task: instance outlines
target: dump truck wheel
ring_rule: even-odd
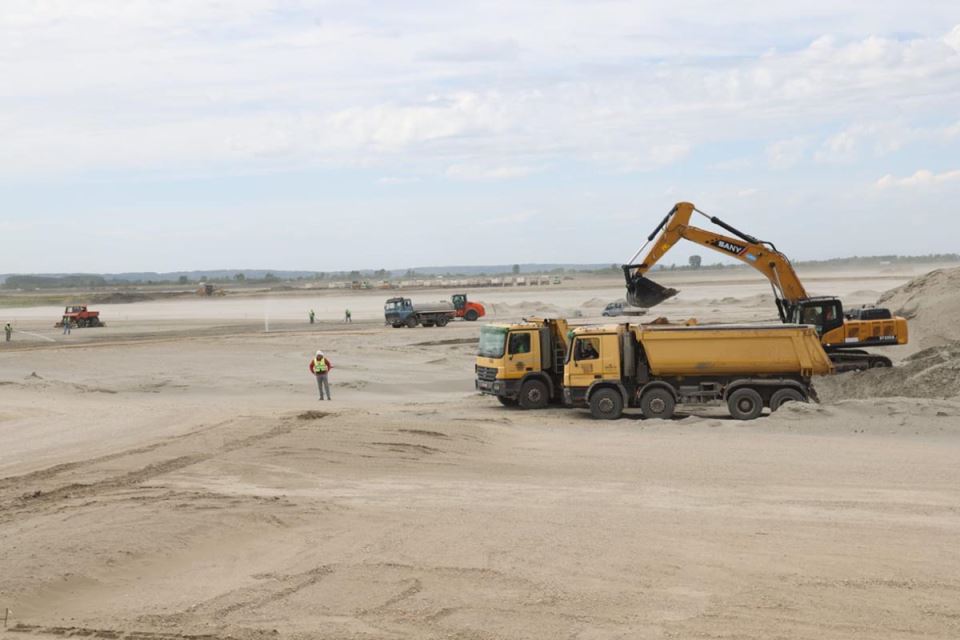
[[[749,388],[740,388],[732,392],[728,398],[727,402],[729,411],[732,416],[739,420],[751,420],[760,416],[763,409],[763,400],[760,394],[756,390]]]
[[[418,321],[415,317],[412,316],[408,317],[405,323],[408,328],[414,328],[418,325]]]
[[[549,399],[548,391],[546,386],[543,382],[536,380],[528,380],[521,388],[518,400],[520,406],[524,409],[541,409],[547,406]]]
[[[392,326],[394,328],[400,328],[404,326],[403,324],[399,323],[393,323]]]
[[[592,417],[596,419],[602,419],[613,420],[618,419],[622,416],[623,408],[623,400],[619,391],[611,388],[602,388],[597,390],[591,395],[589,404]]]
[[[467,321],[476,321],[479,316],[478,312],[474,309],[470,309],[465,313],[464,318]]]
[[[518,403],[517,399],[514,399],[503,396],[497,396],[498,401],[504,406],[509,407],[516,407]]]
[[[771,411],[776,411],[787,402],[806,402],[807,400],[805,396],[798,390],[790,388],[778,389],[771,397],[769,404]]]
[[[665,388],[654,388],[645,392],[641,398],[640,406],[645,418],[670,419],[673,415],[676,403],[673,394]]]
[[[449,319],[445,317],[438,317],[436,321],[436,325],[439,327],[443,327],[447,324]]]

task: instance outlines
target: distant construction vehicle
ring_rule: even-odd
[[[677,290],[661,286],[646,277],[655,264],[682,238],[739,260],[760,271],[771,283],[781,322],[815,326],[821,341],[838,371],[892,366],[892,361],[887,357],[866,352],[862,348],[906,344],[909,338],[906,319],[894,316],[887,310],[876,310],[845,317],[841,301],[834,297],[810,297],[790,262],[771,242],[762,241],[735,228],[714,216],[708,216],[686,201],[676,204],[649,236],[646,243],[631,260],[636,259],[648,244],[654,243],[640,263],[623,265],[627,289],[627,301],[637,307],[652,307],[677,294]],[[690,225],[690,218],[695,211],[737,237],[730,237]]]
[[[63,327],[65,323],[68,319],[72,326],[80,328],[87,327],[97,327],[106,326],[101,321],[99,316],[101,312],[89,310],[87,305],[74,305],[65,307],[61,320],[55,323],[55,327]]]
[[[202,297],[225,296],[227,292],[222,288],[209,283],[205,283],[201,282],[196,290],[197,295]]]
[[[421,325],[425,327],[438,326],[444,326],[454,319],[459,318],[469,321],[474,321],[485,315],[485,309],[482,304],[469,301],[466,294],[453,294],[450,302],[442,301],[431,303],[415,303],[409,298],[398,297],[388,299],[385,303],[385,322],[395,328],[406,327],[412,328]]]
[[[571,345],[564,370],[563,391],[565,404],[576,406],[587,406],[594,418],[615,419],[621,416],[625,407],[639,407],[646,418],[670,419],[679,404],[704,404],[724,402],[733,418],[748,420],[758,417],[766,406],[773,412],[787,402],[805,402],[815,397],[811,382],[811,376],[832,373],[833,367],[813,328],[801,325],[725,325],[687,327],[625,324],[591,327],[578,327],[572,331]]]

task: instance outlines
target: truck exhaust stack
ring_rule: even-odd
[[[627,289],[626,300],[632,306],[647,308],[655,306],[676,295],[679,291],[675,289],[664,287],[643,276],[630,273],[632,266],[628,265],[623,267]]]

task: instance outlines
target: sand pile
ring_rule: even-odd
[[[825,402],[857,398],[899,397],[934,398],[949,398],[960,397],[960,340],[946,345],[927,348],[908,357],[897,367],[847,373],[823,378],[816,381],[816,388],[821,400]]]
[[[601,307],[605,307],[608,301],[595,297],[594,297],[589,299],[581,304],[581,308]]]
[[[943,345],[960,340],[960,267],[956,268],[938,269],[916,278],[901,286],[885,292],[878,300],[878,306],[890,308],[896,315],[901,315],[909,320],[910,341],[913,351]]]

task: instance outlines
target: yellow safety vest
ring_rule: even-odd
[[[328,366],[325,359],[322,358],[318,360],[315,360],[314,365],[314,369],[315,373],[326,373],[328,370]]]

